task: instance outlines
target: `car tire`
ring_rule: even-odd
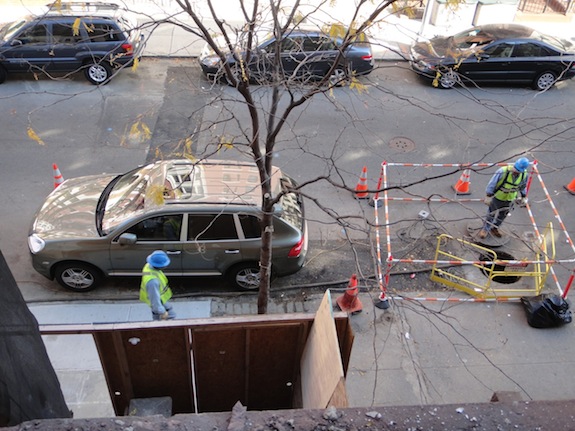
[[[442,72],[438,80],[439,87],[443,89],[450,89],[459,83],[459,77],[457,72],[452,69],[447,69]]]
[[[346,71],[345,68],[337,66],[333,71],[329,77],[329,82],[330,86],[344,86],[347,81],[348,76]]]
[[[260,272],[259,264],[256,262],[251,263],[243,263],[234,266],[227,271],[227,279],[229,283],[237,289],[242,291],[251,290],[255,290],[259,288],[260,278],[259,272]]]
[[[544,71],[538,75],[533,84],[533,89],[540,91],[544,91],[552,87],[555,83],[557,78],[555,73],[551,71]]]
[[[107,84],[111,78],[113,72],[112,68],[108,63],[103,60],[96,61],[91,61],[84,65],[84,73],[87,80],[91,83],[95,85],[100,85]]]
[[[87,292],[96,288],[101,282],[103,278],[101,271],[92,265],[76,262],[60,263],[56,268],[54,274],[56,281],[65,288],[77,292]]]
[[[6,69],[2,66],[0,66],[0,84],[4,82],[5,81],[7,77],[7,73]]]

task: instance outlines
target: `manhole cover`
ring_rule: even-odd
[[[405,137],[396,137],[391,139],[389,143],[389,147],[397,150],[403,152],[409,152],[413,151],[415,147],[415,143],[411,140]]]

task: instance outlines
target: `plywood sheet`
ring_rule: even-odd
[[[303,409],[322,409],[327,407],[344,375],[336,328],[333,316],[332,302],[329,289],[324,296],[316,314],[301,360],[301,376]],[[336,400],[342,399],[339,395]]]
[[[189,346],[186,341],[188,337],[186,329],[180,328],[159,328],[150,329],[108,332],[95,334],[95,341],[100,355],[103,368],[107,377],[115,411],[117,415],[125,415],[131,398],[148,398],[164,396],[170,396],[173,401],[173,414],[194,412],[189,355]]]

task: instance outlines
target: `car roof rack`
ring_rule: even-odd
[[[55,1],[46,5],[48,12],[63,12],[84,13],[88,12],[92,13],[105,12],[114,12],[121,8],[118,4],[101,2],[87,1],[65,1],[57,2]]]

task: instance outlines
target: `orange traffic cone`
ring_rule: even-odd
[[[359,291],[357,285],[358,283],[356,274],[353,274],[350,279],[348,286],[344,294],[336,299],[337,304],[342,311],[349,313],[356,313],[362,311],[362,305],[358,297]]]
[[[53,166],[54,184],[54,188],[56,188],[65,181],[57,165],[54,162]]]
[[[367,181],[367,168],[365,165],[363,168],[355,190],[355,196],[359,199],[367,199],[369,198]]]
[[[575,177],[569,184],[564,186],[564,187],[570,194],[575,195]]]
[[[471,194],[470,189],[470,171],[469,169],[465,169],[462,173],[459,180],[458,180],[456,184],[453,188],[455,191],[457,195],[466,195]]]

